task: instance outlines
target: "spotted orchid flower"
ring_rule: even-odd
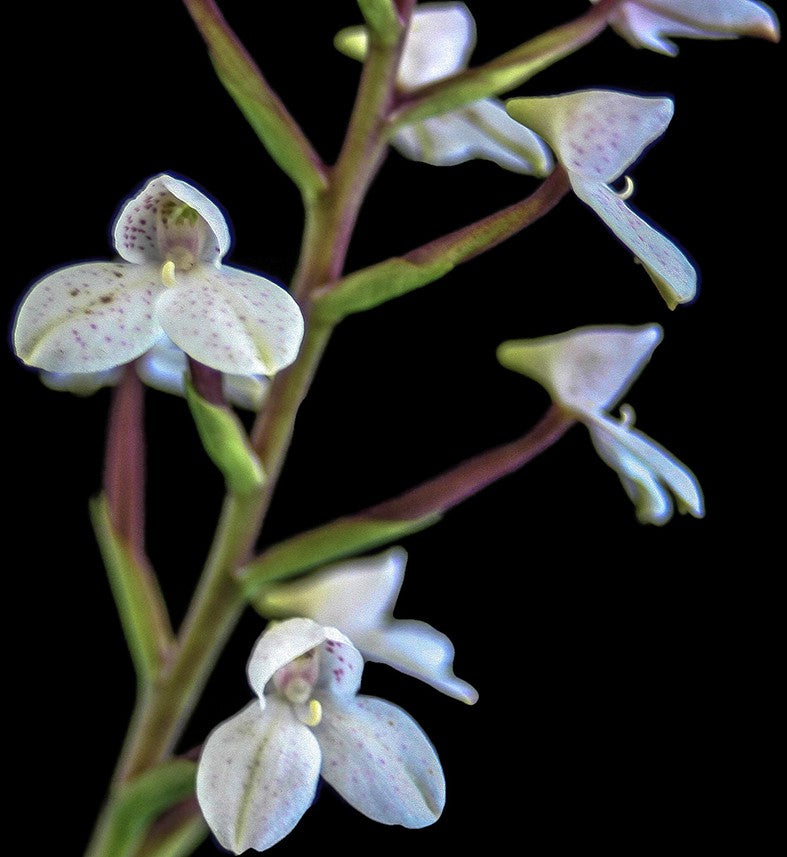
[[[404,579],[407,554],[402,548],[393,548],[381,554],[343,562],[327,567],[300,580],[274,584],[266,588],[257,606],[265,615],[275,617],[307,616],[320,623],[338,628],[352,640],[366,660],[383,663],[425,682],[443,693],[470,704],[477,702],[478,693],[472,686],[456,677],[453,672],[454,647],[446,636],[423,621],[393,619],[393,610]]]
[[[548,175],[553,165],[548,147],[530,130],[511,120],[500,100],[484,99],[447,113],[415,122],[398,130],[391,142],[406,158],[439,166],[450,166],[476,158],[490,160],[511,171],[541,176]],[[420,3],[414,10],[405,39],[397,80],[398,89],[405,93],[450,76],[466,68],[476,40],[475,22],[468,8],[462,3]],[[368,50],[368,36],[364,27],[352,27],[342,31],[336,38],[337,48],[354,59],[363,60]]]
[[[17,315],[13,335],[16,352],[24,362],[52,373],[106,373],[139,357],[160,344],[165,337],[194,360],[229,375],[251,376],[272,375],[296,358],[303,332],[303,320],[297,304],[284,289],[264,277],[221,263],[231,244],[228,225],[216,204],[186,181],[160,174],[124,204],[113,226],[114,245],[121,259],[110,262],[89,262],[57,270],[36,283],[24,298]]]
[[[445,802],[445,783],[439,759],[422,729],[406,712],[384,700],[358,694],[363,667],[362,657],[350,640],[337,630],[304,618],[293,618],[269,627],[257,642],[248,664],[248,680],[258,698],[212,731],[203,748],[197,772],[197,797],[205,819],[221,845],[238,855],[248,849],[265,850],[289,834],[313,801],[320,775],[353,806],[374,821],[417,829],[437,821]]]
[[[669,37],[681,37],[705,39],[731,39],[745,34],[775,41],[779,40],[778,20],[772,10],[764,4],[750,0],[625,0],[610,15],[609,20],[612,27],[634,47],[642,47],[674,57],[679,50]]]
[[[651,277],[670,308],[692,299],[696,293],[697,277],[695,269],[680,249],[666,236],[653,227],[626,204],[629,193],[618,193],[610,186],[667,127],[673,114],[673,102],[667,98],[638,96],[611,90],[584,90],[553,97],[519,98],[507,101],[507,109],[514,118],[534,129],[548,141],[566,172],[576,195],[593,210],[632,252]]]
[[[639,522],[662,525],[673,516],[673,495],[679,511],[701,518],[704,514],[701,491],[694,476],[684,465],[651,439],[633,427],[633,411],[627,406],[621,407],[622,420],[617,420],[606,412],[622,398],[648,361],[663,335],[658,324],[640,327],[581,328],[559,335],[503,343],[498,350],[498,358],[503,365],[536,380],[546,388],[555,403],[570,416],[584,423],[601,458],[618,473],[625,490],[634,504]]]

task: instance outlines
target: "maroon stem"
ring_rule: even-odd
[[[223,391],[222,372],[207,366],[188,356],[188,361],[191,379],[194,388],[201,397],[210,403],[219,406],[226,406],[226,401]]]
[[[369,508],[353,517],[390,521],[415,519],[445,512],[497,480],[518,470],[561,438],[575,422],[553,405],[536,425],[523,437],[480,454],[400,495]]]
[[[145,518],[145,458],[146,450],[144,426],[144,390],[133,363],[129,363],[124,367],[121,379],[113,391],[107,431],[104,478],[104,487],[110,519],[116,536],[123,540],[141,564],[146,564],[144,540]]]

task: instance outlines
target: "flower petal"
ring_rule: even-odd
[[[289,364],[296,358],[303,334],[303,318],[297,304],[287,292],[275,283],[258,275],[227,266],[216,269],[204,264],[188,272],[177,272],[175,286],[162,295],[157,304],[157,313],[162,327],[172,340],[190,356],[206,365],[226,373],[241,375],[272,375]]]
[[[251,847],[261,852],[279,841],[293,829],[313,800],[318,780],[321,758],[319,746],[312,732],[294,717],[290,705],[274,697],[263,712],[256,700],[236,715],[218,726],[209,736],[203,748],[198,768],[196,788],[197,798],[206,821],[222,846],[239,855]]]
[[[454,649],[448,637],[422,621],[393,619],[392,614],[404,577],[407,554],[402,548],[394,548],[378,555],[350,560],[327,567],[302,579],[274,585],[266,590],[260,602],[261,609],[269,615],[284,616],[308,616],[325,625],[334,626],[348,636],[367,660],[384,663],[418,679],[453,697],[472,704],[477,700],[478,694],[470,685],[455,676],[452,669]]]
[[[740,35],[756,36],[778,42],[779,34],[778,20],[770,8],[763,4],[746,0],[634,0],[622,3],[610,16],[610,22],[616,31],[635,47],[643,47],[674,56],[679,51],[668,37],[683,37],[716,39],[733,38]]]
[[[363,659],[359,651],[348,638],[333,628],[326,628],[327,637],[320,652],[318,680],[315,684],[315,695],[321,702],[328,696],[339,698],[354,697],[360,686],[363,669]]]
[[[398,73],[398,83],[404,89],[413,89],[446,77],[462,69],[466,66],[475,44],[475,23],[467,7],[462,3],[426,3],[415,8],[403,48],[401,61]]]
[[[119,366],[114,368],[98,372],[90,372],[84,373],[76,372],[70,373],[41,371],[40,376],[41,382],[47,387],[53,390],[70,392],[80,396],[90,396],[102,388],[115,385],[121,376],[122,370]]]
[[[560,163],[570,172],[597,182],[609,183],[622,174],[626,167],[633,163],[646,147],[664,132],[673,115],[673,102],[667,98],[637,96],[613,90],[584,90],[557,96],[513,99],[506,102],[506,108],[512,117],[544,138],[554,150]]]
[[[260,604],[263,609],[276,616],[308,616],[321,624],[335,626],[354,641],[357,635],[382,622],[392,611],[402,583],[407,555],[403,549],[395,548],[377,555],[340,562],[297,580],[274,584],[264,590]]]
[[[257,641],[250,657],[247,667],[248,680],[251,687],[265,705],[264,693],[267,684],[277,671],[308,651],[322,644],[327,638],[325,628],[310,619],[302,618],[292,618],[269,626]]]
[[[107,370],[131,361],[149,348],[161,333],[154,309],[157,295],[163,290],[157,269],[146,266],[131,266],[124,263],[97,262],[77,265],[56,271],[35,284],[24,299],[17,315],[13,336],[16,353],[25,363],[53,372],[94,372]]]
[[[662,328],[656,324],[639,327],[584,327],[553,336],[503,342],[498,350],[498,359],[503,366],[526,375],[544,386],[554,401],[579,418],[610,407],[622,397],[645,366],[662,337]]]
[[[350,704],[323,703],[323,720],[314,730],[323,755],[322,775],[350,804],[373,820],[386,824],[398,824],[410,828],[420,828],[433,823],[441,814],[445,801],[445,782],[441,766],[434,748],[421,728],[406,712],[386,701],[371,697],[358,696]]]
[[[409,620],[392,620],[387,626],[371,629],[354,640],[368,661],[383,663],[424,682],[442,693],[469,704],[474,704],[478,699],[478,693],[473,686],[457,677],[452,670],[455,650],[449,638],[427,623],[413,619]]]
[[[702,494],[696,479],[687,467],[645,434],[631,427],[630,422],[619,422],[604,415],[589,415],[586,422],[594,444],[601,458],[618,473],[629,496],[636,506],[638,519],[643,523],[664,524],[672,517],[672,504],[669,496],[661,486],[665,485],[675,495],[680,513],[688,513],[698,518],[705,515]]]
[[[633,253],[646,270],[670,308],[674,309],[678,304],[689,301],[695,296],[697,285],[697,272],[682,251],[665,235],[654,228],[630,208],[623,199],[608,186],[594,181],[588,181],[570,174],[572,187],[577,196],[594,210],[613,232]]]
[[[552,156],[545,144],[533,133],[508,115],[502,102],[490,99],[474,103],[461,110],[430,118],[404,127],[397,132],[392,141],[402,154],[411,159],[439,166],[450,166],[476,158],[490,160],[502,167],[517,172],[541,176],[548,174],[552,167]]]
[[[173,200],[184,203],[195,211],[199,217],[202,229],[196,229],[195,240],[195,255],[205,261],[214,262],[222,258],[229,250],[230,236],[225,217],[214,202],[187,182],[162,174],[150,180],[137,194],[125,202],[116,219],[113,229],[114,247],[125,260],[137,264],[148,262],[163,261],[164,255],[162,251],[167,242],[166,237],[167,226],[161,222],[162,206]],[[204,240],[208,235],[211,240]]]

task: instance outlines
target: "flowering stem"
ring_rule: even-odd
[[[228,493],[208,560],[170,659],[154,683],[141,693],[115,776],[115,788],[142,775],[171,754],[215,664],[246,603],[233,572],[248,561],[272,497],[290,441],[299,405],[308,391],[333,326],[309,318],[310,294],[319,286],[339,276],[360,206],[386,152],[381,125],[390,100],[402,39],[389,46],[373,45],[362,79],[345,143],[326,189],[304,195],[307,220],[300,261],[291,289],[302,305],[307,323],[301,352],[297,361],[274,380],[268,401],[252,432],[251,441],[265,468],[267,481],[256,490],[245,494]],[[90,857],[116,857],[101,847],[101,831],[114,811],[115,800],[112,796],[106,805],[89,851]],[[212,15],[213,2],[186,2],[189,9]]]

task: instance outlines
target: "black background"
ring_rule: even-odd
[[[614,474],[598,460],[583,429],[576,429],[542,458],[453,511],[440,526],[404,541],[411,558],[397,615],[425,619],[453,637],[458,674],[478,687],[482,700],[470,709],[383,667],[367,667],[365,689],[402,705],[423,725],[441,754],[448,781],[448,804],[440,823],[420,833],[375,825],[325,790],[292,835],[275,848],[283,855],[315,846],[353,854],[391,846],[421,853],[502,834],[539,854],[597,845],[614,854],[722,842],[750,846],[770,798],[749,799],[770,751],[765,732],[774,707],[775,585],[783,503],[777,496],[782,433],[773,410],[780,397],[781,210],[780,48],[753,40],[722,43],[683,41],[677,60],[636,50],[610,32],[515,93],[546,94],[603,86],[675,96],[677,113],[664,138],[635,166],[635,206],[680,240],[703,273],[699,300],[670,313],[647,277],[595,216],[572,197],[531,229],[431,286],[340,325],[303,412],[263,544],[389,497],[471,454],[524,433],[548,404],[541,388],[495,364],[495,346],[504,339],[542,335],[589,323],[663,324],[667,337],[629,396],[641,427],[692,467],[707,494],[706,520],[678,518],[662,529],[641,527]],[[8,326],[20,294],[42,273],[71,262],[109,257],[109,226],[119,203],[150,176],[168,170],[192,179],[222,203],[234,227],[230,262],[288,280],[297,256],[302,218],[297,193],[270,160],[212,73],[201,41],[179,3],[141,0],[133,4],[29,4],[16,10],[12,35],[25,48],[9,73],[6,234]],[[26,752],[12,770],[22,810],[40,806],[50,828],[22,839],[35,853],[80,854],[113,766],[133,698],[133,677],[87,518],[86,501],[99,485],[107,391],[84,401],[47,390],[10,355],[5,362],[8,525],[5,605],[10,635],[5,669],[14,734]],[[227,1],[226,15],[325,159],[335,158],[360,67],[331,48],[333,32],[360,19],[354,2],[282,4]],[[527,195],[536,183],[479,161],[444,170],[406,161],[393,152],[372,189],[350,251],[348,270],[401,253]],[[149,394],[150,546],[176,619],[181,616],[206,551],[221,498],[221,482],[203,458],[181,399]],[[577,3],[469,3],[479,28],[478,62],[586,9]],[[243,665],[263,623],[248,614],[229,648],[183,743],[190,747],[249,699]]]

